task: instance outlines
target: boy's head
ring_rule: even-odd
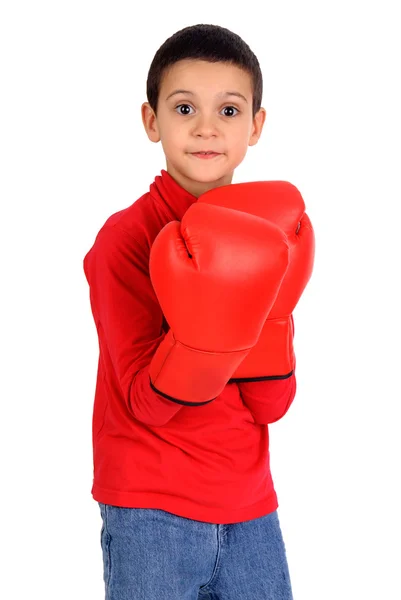
[[[212,188],[231,183],[234,170],[244,159],[248,146],[256,145],[262,130],[266,113],[261,107],[262,93],[262,76],[258,60],[247,44],[236,34],[220,26],[201,24],[182,29],[166,40],[156,53],[150,67],[147,80],[147,101],[142,106],[142,120],[149,139],[155,143],[161,141],[166,158],[167,171],[187,190],[197,196]],[[219,154],[209,159],[202,159],[193,154],[200,151],[214,151]]]

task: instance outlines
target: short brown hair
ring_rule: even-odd
[[[263,85],[261,69],[257,58],[248,45],[244,42],[240,36],[221,26],[208,24],[197,24],[180,30],[167,39],[157,51],[153,59],[149,69],[146,86],[147,99],[151,107],[156,114],[162,78],[166,70],[178,61],[186,59],[201,60],[212,62],[225,62],[237,66],[250,74],[252,81],[253,107],[253,118],[260,108],[262,100]]]

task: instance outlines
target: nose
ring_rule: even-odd
[[[218,131],[216,121],[214,117],[210,115],[211,116],[205,115],[199,115],[199,116],[194,124],[193,135],[204,137],[209,137],[217,135]]]

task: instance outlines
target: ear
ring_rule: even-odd
[[[262,106],[255,116],[253,120],[252,131],[249,141],[249,146],[255,145],[258,141],[262,132],[263,127],[266,117],[266,111]]]
[[[160,141],[160,136],[158,127],[157,118],[153,110],[148,102],[144,102],[141,107],[141,111],[142,121],[147,135],[150,140],[155,143]]]

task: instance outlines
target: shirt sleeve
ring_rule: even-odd
[[[149,365],[156,350],[166,334],[163,330],[163,314],[152,285],[149,274],[149,260],[144,251],[135,239],[123,230],[115,226],[103,226],[97,236],[93,246],[84,259],[83,266],[90,290],[90,303],[99,338],[100,351],[106,359],[107,368],[113,369],[121,394],[130,413],[135,418],[149,425],[164,425],[183,407],[159,395],[150,388]]]
[[[270,424],[275,422],[282,418],[288,411],[295,397],[296,391],[296,380],[295,371],[289,378],[278,380],[267,380],[254,382],[238,383],[241,396],[244,403],[250,410],[254,419],[256,424]]]
[[[288,411],[296,395],[296,382],[295,367],[292,375],[286,379],[268,380],[254,382],[238,383],[241,396],[244,403],[250,410],[254,419],[256,424],[268,424],[273,423],[281,419]],[[291,320],[293,335],[294,337],[294,321],[292,313]]]

